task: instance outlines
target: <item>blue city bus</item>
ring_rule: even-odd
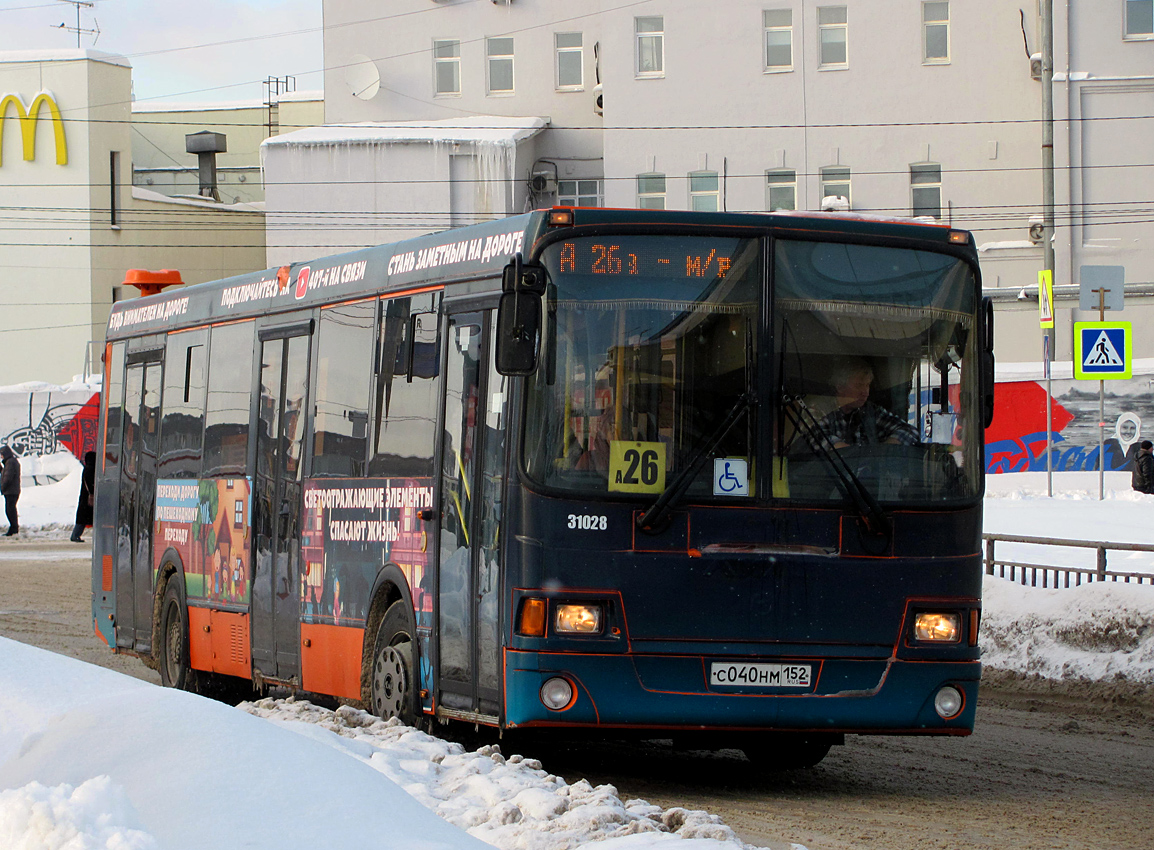
[[[945,225],[829,213],[750,214],[557,208],[115,303],[107,331],[94,533],[93,610],[96,635],[114,651],[138,656],[172,686],[224,698],[281,688],[338,698],[410,724],[464,722],[514,733],[685,738],[702,746],[737,747],[769,766],[813,765],[847,734],[967,734],[972,731],[979,680],[983,429],[992,412],[992,322],[971,234]]]

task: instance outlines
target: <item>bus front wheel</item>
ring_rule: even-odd
[[[407,725],[415,726],[417,721],[415,693],[415,630],[411,611],[402,599],[389,605],[378,629],[375,644],[371,683],[371,712],[384,720],[395,716]]]
[[[189,665],[188,624],[188,614],[181,588],[181,579],[179,574],[168,581],[161,608],[161,654],[159,668],[161,681],[164,686],[185,690],[195,690],[193,681],[195,676]]]

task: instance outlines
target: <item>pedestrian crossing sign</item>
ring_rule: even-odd
[[[1074,326],[1074,370],[1076,379],[1092,380],[1129,379],[1132,375],[1132,334],[1130,322],[1076,322]]]

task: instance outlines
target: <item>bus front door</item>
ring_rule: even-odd
[[[151,645],[152,580],[151,545],[154,512],[162,365],[159,359],[161,352],[152,351],[129,355],[126,371],[121,455],[123,462],[121,469],[117,523],[116,581],[117,645],[147,652]]]
[[[453,712],[497,719],[500,708],[500,584],[499,553],[505,443],[505,380],[492,369],[492,313],[470,312],[449,315],[447,321],[443,444],[441,454],[439,562],[436,605],[439,670],[438,705]]]
[[[299,548],[302,486],[302,452],[307,404],[309,336],[299,328],[264,331],[261,335],[260,407],[257,414],[255,473],[253,477],[254,501],[254,573],[252,589],[252,654],[254,667],[262,676],[286,682],[299,679],[300,607]]]

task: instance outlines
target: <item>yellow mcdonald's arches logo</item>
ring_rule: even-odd
[[[47,107],[54,130],[57,165],[68,165],[67,148],[62,116],[55,99],[46,92],[41,92],[33,100],[30,106],[26,107],[21,97],[16,94],[8,94],[0,98],[0,166],[2,166],[3,134],[10,104],[15,106],[16,115],[21,129],[23,145],[23,157],[25,161],[33,161],[35,157],[35,144],[38,119],[42,109]]]

